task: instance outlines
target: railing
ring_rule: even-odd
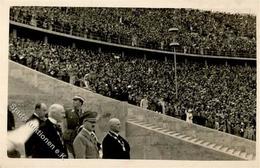
[[[32,26],[41,28],[52,31],[66,34],[84,38],[102,41],[117,44],[125,45],[135,47],[150,49],[153,49],[163,51],[172,51],[172,49],[167,46],[162,48],[158,44],[154,44],[146,42],[139,41],[135,43],[129,38],[118,36],[107,36],[104,34],[97,32],[93,32],[87,31],[84,32],[61,26],[53,24],[49,25],[48,28],[45,27],[41,25],[37,27],[37,22],[40,22],[37,20],[35,20],[36,25],[35,25],[30,21],[22,19],[15,19],[11,14],[10,16],[10,20],[13,21],[20,23],[26,24]],[[231,51],[220,51],[207,49],[195,48],[187,48],[183,47],[181,48],[176,48],[176,52],[178,53],[189,54],[195,54],[211,56],[221,56],[232,57],[251,58],[256,58],[256,55],[253,53],[248,54]]]

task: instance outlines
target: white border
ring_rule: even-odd
[[[260,4],[258,0],[159,0],[147,0],[143,1],[137,0],[130,1],[118,0],[103,1],[99,0],[85,0],[80,1],[70,0],[43,0],[39,1],[31,0],[2,0],[0,3],[0,16],[1,21],[0,32],[1,36],[0,47],[0,69],[1,67],[0,76],[1,81],[0,88],[0,109],[1,111],[0,116],[1,120],[0,135],[2,135],[0,139],[0,167],[24,167],[28,168],[33,167],[71,167],[107,167],[147,167],[151,168],[172,167],[234,167],[245,167],[249,168],[260,167],[259,156],[259,150],[257,150],[257,161],[176,161],[165,161],[143,160],[124,161],[114,160],[63,160],[42,160],[34,159],[36,160],[20,159],[10,159],[6,158],[6,115],[8,84],[8,46],[9,24],[9,7],[17,5],[30,6],[36,5],[39,6],[71,6],[106,7],[132,7],[175,8],[189,8],[204,9],[218,11],[222,11],[234,13],[250,13],[256,15],[257,13],[257,46],[259,46],[259,25],[260,20],[259,18]],[[257,132],[257,149],[259,149],[259,126]],[[259,95],[259,90],[257,84],[257,95]],[[259,115],[257,115],[257,123],[259,123]],[[257,58],[259,55],[258,48],[257,50]],[[259,79],[259,75],[257,72],[257,79]],[[257,98],[257,104],[259,104],[259,100]],[[257,65],[257,71],[259,70]]]

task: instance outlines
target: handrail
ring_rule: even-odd
[[[26,22],[22,23],[10,20],[10,24],[13,25],[21,27],[38,31],[46,33],[51,34],[57,35],[65,37],[79,40],[89,42],[106,45],[123,48],[137,50],[141,51],[157,53],[162,54],[174,55],[174,51],[169,51],[153,49],[148,48],[140,46],[131,46],[131,44],[128,40],[124,38],[121,39],[126,43],[130,43],[130,44],[121,44],[115,43],[115,40],[114,40],[110,42],[102,41],[100,36],[97,36],[97,32],[96,34],[84,35],[82,38],[80,32],[76,32],[64,33],[63,32],[59,26],[54,25],[51,30],[46,29],[33,26],[26,24]],[[209,55],[216,52],[213,51],[209,52],[208,50],[205,50],[207,54],[199,54],[199,53],[198,49],[197,52],[193,53],[189,53],[181,52],[181,50],[176,49],[176,55],[192,57],[208,58],[219,59],[233,60],[250,61],[256,61],[256,58],[242,57],[230,57],[219,55],[220,56],[213,55]]]

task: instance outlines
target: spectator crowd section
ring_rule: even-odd
[[[214,12],[190,9],[146,8],[91,8],[69,7],[10,7],[10,20],[50,30],[93,39],[115,43],[133,46],[162,50],[172,50],[169,45],[173,39],[173,34],[167,31],[174,27],[178,28],[177,39],[180,45],[177,51],[186,53],[190,53],[206,55],[221,55],[235,57],[247,57],[256,58],[256,16],[247,14],[234,14]]]
[[[250,139],[255,141],[256,129],[256,68],[248,65],[210,64],[202,64],[198,62],[177,62],[178,99],[175,96],[175,72],[173,60],[164,61],[157,59],[145,59],[140,57],[130,56],[124,56],[111,52],[102,52],[92,48],[86,49],[82,49],[60,45],[44,43],[43,41],[34,41],[19,37],[10,37],[9,58],[28,67],[64,81],[74,84],[81,87],[86,87],[94,92],[123,101],[127,101],[132,104],[139,105],[141,99],[147,94],[149,104],[148,109],[155,111],[161,98],[165,102],[166,114],[174,117],[185,118],[185,111],[190,108],[193,112],[193,122],[214,129]]]

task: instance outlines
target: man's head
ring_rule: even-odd
[[[73,99],[73,107],[77,109],[81,109],[80,108],[83,104],[85,100],[83,100],[85,99],[80,96],[74,96]]]
[[[192,109],[190,107],[187,111],[188,113],[192,113]]]
[[[50,106],[48,110],[48,117],[50,117],[54,119],[59,123],[63,122],[63,120],[65,116],[65,111],[63,106],[59,104],[54,104]]]
[[[46,104],[42,103],[37,103],[35,106],[35,112],[39,117],[40,119],[44,119],[47,113],[47,108]]]
[[[82,123],[84,128],[91,132],[92,131],[96,130],[95,129],[96,122],[97,118],[97,112],[87,111],[86,110],[81,118]]]
[[[119,133],[121,128],[121,124],[120,120],[116,118],[112,118],[111,120],[110,118],[108,125],[109,125],[109,129],[114,132]]]

